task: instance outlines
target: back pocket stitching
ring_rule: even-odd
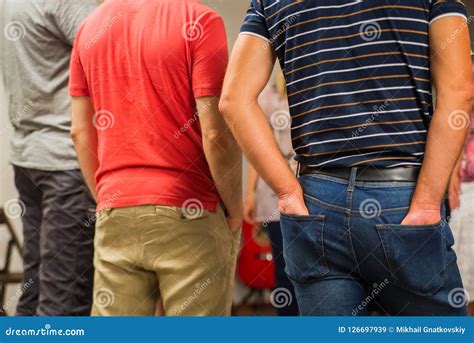
[[[325,220],[325,216],[323,215],[304,216],[300,217],[282,214],[282,217],[286,217],[286,220],[294,221],[301,220],[305,222],[310,220],[317,222],[320,226],[319,231],[321,229],[320,242],[316,242],[315,248],[321,252],[320,262],[323,270],[319,273],[314,276],[310,277],[299,278],[295,278],[288,275],[288,277],[293,280],[297,282],[304,283],[309,282],[313,280],[319,279],[329,273],[329,268],[327,263],[325,250],[324,245],[324,236]],[[317,261],[312,261],[311,267],[315,266]],[[300,232],[297,237],[301,235],[305,235],[307,233]],[[285,269],[288,273],[289,264],[288,263]],[[302,275],[303,274],[300,269],[299,271]],[[300,226],[297,222],[296,225]]]
[[[396,274],[403,266],[395,270],[394,266],[390,262],[393,258],[388,247],[388,239],[383,237],[382,230],[393,231],[393,229],[387,229],[390,227],[402,227],[399,225],[384,224],[375,225],[378,229],[379,237],[381,241],[385,256],[388,268],[389,266],[390,273],[394,280],[394,283],[402,288],[407,290],[413,293],[424,296],[430,296],[436,293],[445,283],[447,279],[446,266],[446,256],[445,249],[441,250],[443,265],[441,271],[435,275],[442,274],[442,280],[439,286],[434,288],[433,290],[427,291],[414,290],[407,286],[402,283]],[[439,228],[434,229],[435,225],[429,225],[434,228],[427,228],[429,226],[415,228],[411,230],[431,230],[435,231],[441,229]],[[417,253],[422,246],[421,246],[409,257],[411,258]],[[410,230],[408,226],[406,226],[407,230]],[[442,237],[443,243],[444,241],[444,237]],[[440,234],[444,236],[442,233],[437,233]],[[406,259],[404,263],[407,261]],[[434,279],[432,278],[430,281]],[[432,233],[435,234],[436,232]]]

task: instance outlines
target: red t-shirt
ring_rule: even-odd
[[[105,2],[88,17],[79,30],[74,47],[71,61],[70,96],[90,96],[96,112],[93,119],[98,135],[98,157],[100,165],[96,177],[99,200],[98,209],[124,207],[151,204],[170,206],[195,205],[214,211],[219,199],[203,150],[201,131],[194,98],[220,95],[228,58],[228,53],[225,29],[222,19],[213,11],[195,0],[165,0],[155,1],[133,0],[114,0]]]

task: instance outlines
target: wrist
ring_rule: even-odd
[[[411,204],[410,206],[410,210],[411,212],[415,211],[426,212],[436,212],[440,213],[441,211],[441,200],[439,203],[435,203],[426,201],[420,201],[415,199]]]
[[[241,204],[239,205],[238,205],[228,209],[228,216],[234,218],[239,218],[243,216],[243,205]]]
[[[293,198],[302,198],[303,196],[303,191],[301,186],[295,177],[295,182],[292,182],[282,187],[281,188],[276,194],[279,200],[282,201],[287,200]]]
[[[247,191],[244,196],[245,199],[251,199],[255,198],[255,190],[251,189],[253,190],[247,190]]]

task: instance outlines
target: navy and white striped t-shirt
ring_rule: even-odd
[[[429,51],[429,25],[438,19],[447,16],[461,16],[466,18],[466,9],[461,1],[445,0],[252,0],[241,33],[258,36],[271,43],[285,72],[292,122],[292,138],[298,161],[305,165],[316,167],[327,167],[373,166],[378,167],[418,166],[422,163],[429,124],[433,111]]]

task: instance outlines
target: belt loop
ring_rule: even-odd
[[[358,168],[356,167],[355,167],[351,169],[351,173],[349,181],[348,190],[348,192],[353,192],[355,187],[355,184],[357,177]]]
[[[297,164],[296,177],[299,177],[300,176],[301,166],[301,162],[297,162]]]

